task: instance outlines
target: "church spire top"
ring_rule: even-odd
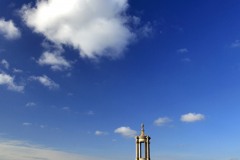
[[[142,128],[140,136],[143,137],[141,136],[146,136],[144,132],[144,124],[141,125]]]

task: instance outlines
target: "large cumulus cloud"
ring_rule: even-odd
[[[27,26],[31,27],[34,31],[34,32],[42,34],[49,40],[58,45],[63,45],[61,44],[72,46],[77,49],[82,57],[95,58],[103,56],[107,56],[115,58],[121,55],[128,45],[136,38],[136,34],[132,32],[128,24],[131,17],[126,15],[126,11],[129,5],[127,0],[55,0],[38,0],[35,6],[31,6],[30,4],[23,6],[20,12]]]

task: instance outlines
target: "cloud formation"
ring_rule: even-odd
[[[21,36],[21,32],[20,31],[14,24],[12,20],[7,21],[6,22],[4,18],[1,18],[0,21],[0,34],[4,36],[6,39],[11,40],[19,38]]]
[[[205,116],[203,114],[189,113],[188,114],[182,115],[180,120],[184,122],[190,122],[201,121],[205,120]]]
[[[23,71],[19,69],[13,68],[13,72],[18,73],[22,73]]]
[[[82,57],[95,58],[102,56],[114,57],[119,57],[129,44],[136,38],[136,34],[131,31],[130,26],[126,25],[133,19],[126,15],[126,10],[128,9],[129,5],[127,0],[67,0],[38,0],[35,6],[25,5],[21,8],[20,12],[23,19],[27,26],[32,28],[34,32],[42,34],[50,41],[58,45],[63,45],[61,44],[72,46],[79,51]],[[144,29],[148,31],[150,28],[149,26]],[[139,21],[135,16],[135,22]]]
[[[173,121],[173,120],[167,117],[163,117],[161,118],[160,116],[160,118],[154,121],[154,124],[158,126],[164,126],[165,124],[170,122]]]
[[[90,110],[90,111],[86,113],[89,115],[93,115],[94,113],[94,112]]]
[[[71,108],[67,107],[63,107],[62,109],[65,110],[69,110]]]
[[[58,151],[47,148],[41,147],[37,145],[33,145],[23,141],[9,140],[0,140],[0,148],[1,152],[0,157],[1,160],[67,160],[65,159],[74,160],[107,160],[107,159],[82,155],[69,153],[62,151]]]
[[[31,123],[26,122],[24,123],[23,124],[23,125],[28,126],[33,124]]]
[[[186,48],[181,49],[177,50],[178,53],[184,53],[188,52],[188,49]]]
[[[51,53],[47,51],[45,52],[41,55],[41,56],[38,61],[39,64],[43,66],[44,65],[50,65],[52,70],[56,71],[57,70],[61,70],[59,71],[65,70],[70,68],[71,66],[70,62],[65,59],[65,58],[61,56],[61,52],[59,51],[54,51],[54,53]]]
[[[50,89],[54,89],[59,88],[59,85],[55,83],[55,82],[45,75],[41,76],[32,76],[28,79],[32,80],[36,80],[40,82],[42,84]]]
[[[119,133],[123,136],[131,138],[136,136],[137,132],[134,130],[130,129],[130,127],[119,127],[121,128],[116,128],[118,129],[114,130],[114,133]]]
[[[235,42],[231,44],[232,49],[233,48],[240,47],[240,43],[239,40],[236,40]]]
[[[12,77],[9,75],[4,73],[0,73],[0,85],[7,85],[7,89],[10,90],[18,92],[22,92],[24,88],[24,86],[19,86],[14,83],[14,78],[16,77]]]
[[[37,105],[33,102],[29,102],[25,105],[28,106],[34,106]]]
[[[7,62],[4,58],[1,62],[7,70],[8,68],[9,70],[9,66],[10,66],[8,62]]]
[[[97,135],[108,135],[110,133],[106,132],[102,132],[97,130],[95,133]]]
[[[185,62],[191,62],[191,59],[189,58],[183,58],[182,61]]]

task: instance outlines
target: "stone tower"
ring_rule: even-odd
[[[150,160],[150,139],[151,139],[150,137],[145,135],[144,132],[144,126],[142,123],[142,128],[141,133],[140,135],[135,137],[136,141],[136,160]]]

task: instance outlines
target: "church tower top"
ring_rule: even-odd
[[[144,130],[144,126],[142,123],[141,128],[142,126],[141,133],[140,135],[135,137],[136,141],[136,160],[150,160],[150,139],[151,139],[150,137],[145,135]]]

